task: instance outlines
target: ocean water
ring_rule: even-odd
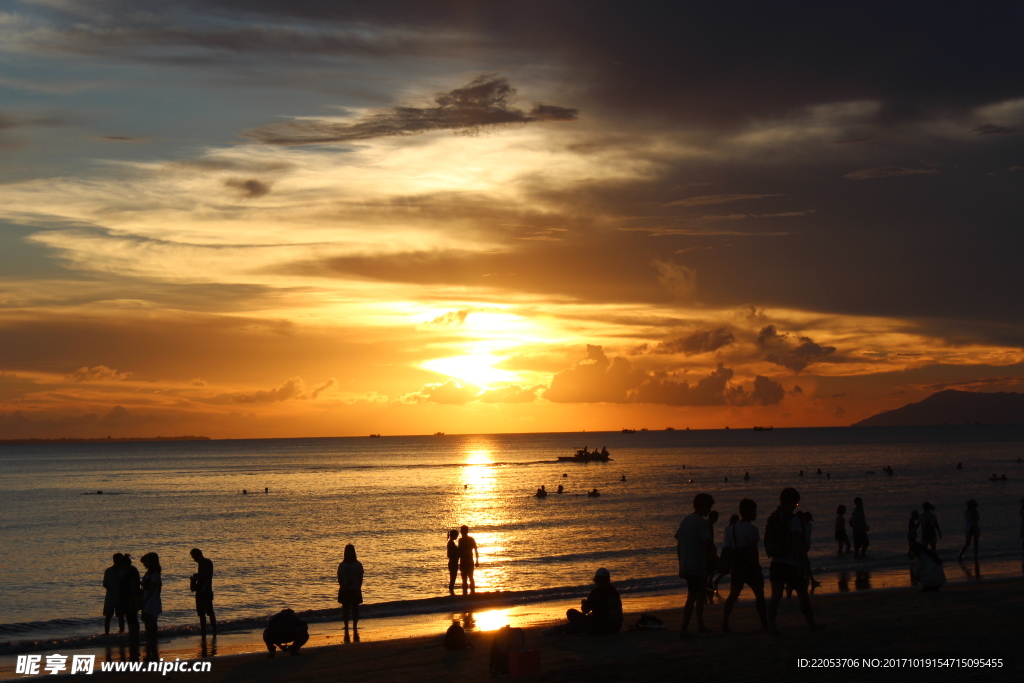
[[[909,512],[926,499],[935,505],[944,534],[939,553],[951,560],[963,541],[963,502],[975,497],[981,512],[981,557],[990,560],[1020,557],[1020,503],[1024,488],[1024,426],[949,426],[928,428],[777,429],[766,433],[741,430],[474,435],[0,446],[3,493],[0,512],[0,643],[91,635],[102,631],[103,573],[113,552],[157,553],[163,566],[163,627],[169,631],[197,622],[188,577],[196,570],[188,551],[198,545],[215,564],[215,604],[221,624],[246,624],[282,609],[321,610],[336,608],[336,570],[345,543],[354,543],[366,572],[363,592],[368,614],[406,614],[435,609],[447,592],[445,532],[466,523],[479,544],[481,564],[476,573],[477,591],[507,591],[531,601],[578,595],[599,566],[607,567],[621,590],[640,592],[679,585],[673,533],[698,492],[711,492],[723,518],[716,526],[716,541],[743,496],[758,501],[761,528],[784,486],[796,486],[802,495],[801,508],[816,513],[811,561],[817,573],[898,567],[906,564],[906,525]],[[832,533],[835,508],[840,502],[852,510],[854,496],[863,497],[872,540],[868,559],[837,558]],[[584,446],[609,448],[613,459],[607,463],[559,463],[556,459]],[[533,495],[542,483],[552,492],[545,500]],[[1008,482],[988,482],[991,473],[1007,474]],[[597,487],[602,497],[588,498],[585,491]],[[561,482],[567,493],[552,493]]]

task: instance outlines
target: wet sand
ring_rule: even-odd
[[[664,597],[660,608],[650,601],[635,606],[658,615],[668,627],[665,631],[625,632],[613,637],[542,636],[543,623],[527,619],[527,645],[540,651],[544,673],[536,681],[668,681],[685,679],[730,681],[813,680],[867,680],[883,675],[889,680],[920,681],[951,680],[1007,681],[1021,679],[1024,656],[1018,661],[1021,616],[1024,612],[1024,578],[949,585],[939,593],[920,593],[915,589],[900,588],[815,596],[813,605],[823,631],[809,634],[795,599],[783,600],[779,614],[780,638],[760,633],[752,602],[738,603],[731,622],[734,633],[728,636],[717,630],[721,617],[721,601],[706,608],[706,621],[717,632],[680,641],[681,596]],[[443,628],[435,635],[304,648],[299,656],[278,655],[269,660],[265,652],[212,657],[212,672],[200,674],[172,672],[160,678],[172,681],[200,680],[206,683],[225,681],[411,681],[440,682],[488,680],[490,633],[471,633],[476,649],[448,653],[441,646]],[[943,669],[918,667],[886,672],[861,666],[850,669],[798,669],[798,658],[854,658],[863,665],[862,658],[1003,658],[1003,668]],[[154,680],[155,673],[97,673],[95,677],[125,682]],[[626,616],[627,627],[640,616],[635,612]],[[635,609],[627,599],[626,610]]]

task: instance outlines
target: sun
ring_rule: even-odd
[[[519,377],[514,373],[494,367],[503,358],[490,354],[473,354],[428,360],[419,367],[435,372],[481,387],[486,387],[497,384],[505,384],[519,381]]]

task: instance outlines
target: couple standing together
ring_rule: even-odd
[[[459,531],[453,530],[449,531],[446,549],[447,553],[449,576],[449,593],[453,596],[457,573],[461,573],[462,587],[463,594],[475,594],[474,568],[479,566],[479,555],[476,540],[468,534],[469,528],[463,525]]]

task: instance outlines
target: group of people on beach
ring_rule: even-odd
[[[105,570],[102,584],[106,591],[103,610],[104,618],[104,633],[109,635],[112,618],[116,616],[119,624],[119,633],[123,633],[127,621],[131,646],[137,647],[139,636],[139,612],[145,626],[146,640],[151,652],[155,652],[159,617],[162,612],[162,567],[157,553],[151,552],[141,556],[140,561],[147,572],[140,577],[138,569],[132,564],[131,554],[125,553],[114,553],[113,564]],[[200,620],[201,634],[205,638],[208,616],[214,636],[217,628],[213,605],[213,563],[197,548],[190,550],[190,555],[198,566],[198,571],[191,576],[190,588],[195,594],[196,610]]]

